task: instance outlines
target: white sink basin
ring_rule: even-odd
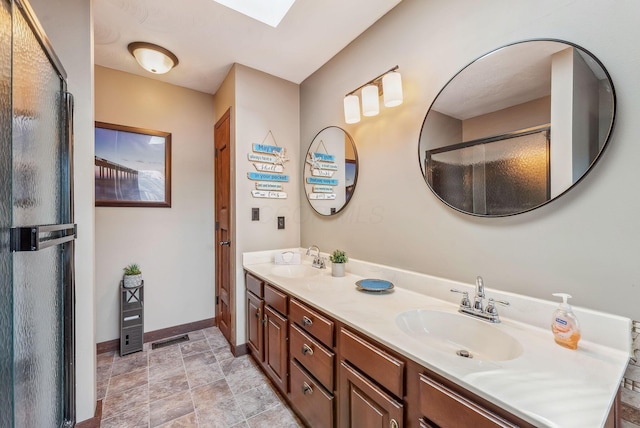
[[[487,322],[475,319],[469,316],[457,313],[421,309],[409,311],[399,314],[396,318],[396,323],[402,331],[412,338],[454,356],[460,355],[457,351],[466,351],[475,359],[490,361],[502,361],[514,359],[521,355],[523,351],[522,345],[513,337]]]
[[[274,266],[271,271],[273,275],[286,278],[301,278],[314,276],[320,274],[320,269],[316,268],[306,265],[280,265],[278,266]]]

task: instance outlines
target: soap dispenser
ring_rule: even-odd
[[[554,335],[555,342],[564,347],[575,350],[581,337],[580,329],[578,321],[570,306],[566,301],[573,296],[565,293],[554,293],[553,296],[560,297],[564,300],[555,311],[552,318],[551,329]]]

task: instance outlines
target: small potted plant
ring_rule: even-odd
[[[142,283],[142,274],[139,267],[136,263],[133,263],[123,268],[124,273],[124,277],[123,284],[125,288],[130,288],[139,287]]]
[[[332,264],[332,276],[337,277],[343,277],[345,274],[345,265],[349,259],[345,251],[339,250],[335,250],[330,256],[329,258]]]

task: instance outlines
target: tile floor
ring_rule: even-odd
[[[121,357],[116,353],[99,354],[97,358],[98,386],[98,399],[103,399],[101,428],[172,427],[236,427],[240,428],[269,427],[299,427],[303,426],[249,356],[234,358],[225,339],[217,328],[213,327],[189,333],[190,341],[153,350],[146,343],[144,351]]]

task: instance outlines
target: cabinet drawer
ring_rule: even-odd
[[[247,272],[245,280],[247,290],[250,291],[258,297],[262,298],[264,294],[263,292],[264,282]]]
[[[341,358],[348,361],[392,393],[399,398],[404,396],[403,380],[404,376],[404,362],[399,360],[388,354],[379,348],[351,332],[341,327],[339,338],[339,346]]]
[[[333,348],[334,344],[333,336],[334,328],[334,322],[319,314],[305,305],[297,301],[292,299],[290,303],[290,307],[289,320],[294,322],[300,326],[305,331],[312,335],[322,343],[329,348]]]
[[[290,351],[291,358],[294,358],[303,366],[326,388],[330,391],[334,391],[334,366],[335,354],[327,350],[318,342],[310,336],[304,333],[298,326],[291,324],[290,331]]]
[[[423,416],[429,421],[439,426],[471,426],[475,428],[494,428],[498,427],[507,428],[515,428],[517,426],[464,397],[454,391],[420,373],[420,410]]]
[[[264,297],[265,303],[282,314],[286,316],[287,312],[287,295],[281,292],[273,287],[269,284],[264,284]]]
[[[323,387],[318,384],[293,360],[291,362],[291,399],[293,406],[301,414],[310,427],[326,427],[330,428],[334,426],[333,408],[334,406],[334,397],[325,391]]]

